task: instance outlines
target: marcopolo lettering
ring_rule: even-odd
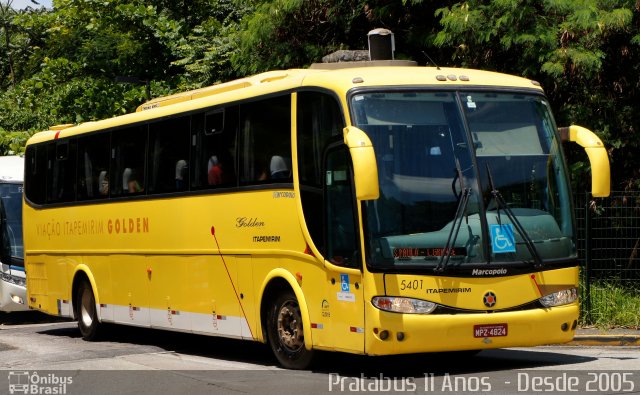
[[[474,276],[499,275],[505,275],[508,273],[507,269],[503,268],[500,269],[473,269],[472,274]]]

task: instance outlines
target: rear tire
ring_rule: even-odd
[[[270,346],[279,363],[285,368],[299,370],[307,368],[311,363],[314,352],[305,348],[305,343],[302,318],[298,301],[293,293],[290,291],[278,295],[272,303],[270,303],[267,313],[267,333]]]
[[[89,341],[98,339],[100,331],[101,325],[98,318],[95,299],[91,285],[87,280],[82,280],[78,288],[76,295],[76,310],[78,322],[78,327],[82,335],[83,339]]]

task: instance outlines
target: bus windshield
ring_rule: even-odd
[[[0,215],[3,219],[0,231],[4,233],[5,239],[9,245],[1,248],[9,248],[12,258],[24,259],[23,241],[22,220],[22,192],[23,188],[22,184],[8,183],[0,183],[0,197],[1,201],[0,208]]]
[[[447,267],[473,266],[481,263],[508,264],[546,263],[576,257],[571,200],[564,161],[547,101],[540,95],[523,93],[446,91],[404,91],[359,93],[351,97],[351,110],[355,125],[366,132],[371,139],[376,153],[380,187],[380,199],[364,202],[368,265],[377,269],[428,268]]]

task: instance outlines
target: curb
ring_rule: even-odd
[[[572,341],[566,344],[568,345],[585,346],[640,346],[640,335],[576,335]]]

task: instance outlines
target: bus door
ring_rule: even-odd
[[[361,255],[359,245],[357,211],[353,181],[353,172],[350,155],[346,146],[341,143],[329,148],[325,161],[325,225],[327,284],[327,299],[322,302],[323,313],[330,316],[326,330],[330,332],[331,341],[337,350],[356,352],[364,352],[364,307],[361,264]]]

